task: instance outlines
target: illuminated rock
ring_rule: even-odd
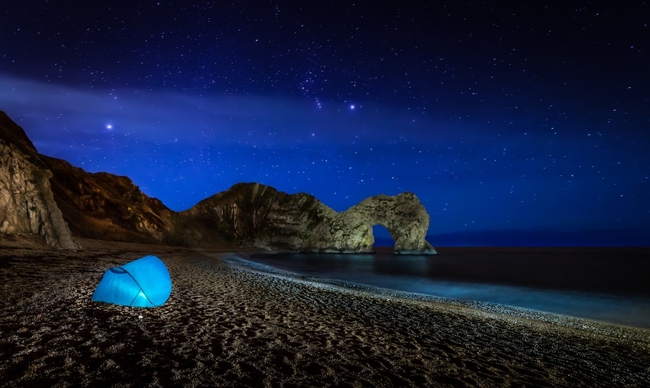
[[[371,252],[374,241],[372,226],[379,224],[387,228],[395,242],[395,254],[436,254],[435,250],[425,239],[429,223],[429,215],[414,193],[407,192],[394,196],[382,195],[371,197],[343,212],[337,213],[312,196],[304,193],[289,195],[271,187],[255,183],[242,183],[234,186],[228,190],[202,201],[191,209],[179,215],[194,222],[185,224],[204,225],[203,233],[188,234],[185,239],[199,238],[193,245],[201,245],[201,240],[209,237],[215,230],[241,246],[305,252],[354,253]]]
[[[49,180],[52,174],[41,162],[33,145],[29,140],[22,129],[17,125],[4,113],[0,111],[0,232],[8,234],[37,234],[43,236],[47,243],[55,247],[67,249],[78,249],[81,247],[71,238],[71,233],[54,199]]]
[[[20,127],[0,111],[0,233],[39,233],[53,246],[73,249],[80,247],[70,236],[116,241],[139,242],[200,247],[226,247],[233,246],[306,252],[371,253],[374,240],[372,226],[379,224],[387,228],[395,242],[395,252],[402,254],[436,254],[435,250],[425,239],[429,223],[429,215],[416,196],[407,192],[394,196],[382,195],[371,197],[343,212],[338,213],[310,195],[302,193],[290,195],[259,183],[241,183],[202,201],[187,211],[175,213],[157,199],[148,197],[127,177],[104,173],[89,173],[63,160],[40,155]]]

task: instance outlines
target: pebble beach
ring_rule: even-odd
[[[45,386],[117,386],[121,387],[218,386],[300,387],[315,386],[371,387],[506,386],[650,386],[650,331],[504,307],[413,297],[387,292],[324,283],[280,273],[265,273],[246,263],[247,252],[215,249],[207,250],[81,240],[84,251],[54,250],[28,237],[3,237],[0,246],[0,387]],[[91,302],[91,295],[106,270],[149,254],[157,255],[169,268],[173,285],[171,297],[163,307],[149,309],[134,308]]]

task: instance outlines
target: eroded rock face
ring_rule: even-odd
[[[40,155],[41,159],[54,176],[50,179],[56,201],[72,231],[76,236],[104,240],[149,243],[168,243],[173,227],[171,220],[172,211],[157,199],[148,197],[127,177],[104,173],[89,173],[63,160]]]
[[[89,173],[62,160],[40,155],[22,129],[0,111],[0,233],[39,233],[53,246],[75,249],[79,247],[70,235],[113,241],[141,242],[200,247],[221,246],[234,246],[289,250],[303,252],[331,252],[352,253],[371,252],[374,239],[371,227],[379,223],[386,227],[394,239],[396,253],[435,254],[435,250],[425,239],[430,217],[414,193],[404,193],[391,197],[383,195],[371,197],[343,212],[337,213],[312,196],[304,193],[291,195],[258,183],[241,183],[202,201],[189,210],[177,214],[157,199],[148,197],[128,178],[106,173]]]
[[[0,112],[0,233],[17,234],[29,233],[41,235],[51,246],[67,249],[80,249],[78,243],[73,240],[70,232],[54,199],[49,180],[52,174],[49,170],[45,169],[35,153],[34,147],[24,134],[23,130],[6,117],[4,113]]]
[[[178,217],[187,225],[193,225],[194,228],[185,228],[186,235],[182,238],[187,241],[192,241],[192,245],[202,245],[202,241],[214,238],[220,235],[240,246],[273,249],[300,250],[325,218],[329,218],[336,214],[333,210],[324,205],[314,197],[306,194],[291,195],[278,191],[272,187],[254,183],[241,183],[235,185],[228,190],[217,194],[200,202],[188,211],[179,213]]]
[[[429,223],[429,216],[417,197],[410,192],[391,197],[383,195],[371,197],[343,212],[337,213],[312,196],[304,193],[291,195],[278,191],[271,187],[255,183],[234,185],[231,189],[204,200],[188,211],[178,214],[187,224],[204,225],[203,233],[194,229],[183,239],[194,240],[194,244],[199,245],[215,231],[244,246],[272,249],[283,249],[301,252],[357,253],[371,252],[374,241],[372,226],[379,224],[387,227],[395,242],[395,254],[436,254],[435,250],[425,239]]]
[[[425,239],[429,224],[429,215],[415,194],[409,192],[405,192],[395,196],[380,195],[371,197],[343,212],[336,214],[330,222],[323,222],[318,231],[312,238],[319,240],[309,242],[310,246],[319,247],[321,251],[349,251],[358,252],[371,251],[374,239],[371,227],[378,224],[385,227],[390,233],[395,243],[394,251],[398,254],[436,254],[435,250]]]

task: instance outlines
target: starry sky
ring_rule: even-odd
[[[430,242],[435,245],[650,245],[650,212],[650,3],[646,1],[480,1],[235,1],[137,1],[27,0],[4,3],[0,11],[0,108],[23,127],[41,153],[64,159],[91,172],[104,171],[128,176],[147,194],[160,199],[173,210],[182,210],[238,182],[260,182],[289,193],[308,192],[339,212],[372,195],[414,191],[431,215]],[[378,238],[387,232],[377,228]]]

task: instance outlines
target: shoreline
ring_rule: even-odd
[[[227,256],[248,255],[251,251],[208,250],[84,241],[85,251],[72,252],[20,247],[0,249],[0,380],[3,386],[53,385],[64,386],[130,385],[141,386],[430,386],[487,386],[520,385],[573,386],[650,385],[650,345],[646,331],[637,336],[630,328],[601,325],[584,328],[579,325],[586,321],[557,318],[568,325],[536,319],[539,315],[528,312],[521,316],[506,315],[501,307],[491,310],[461,304],[404,298],[399,295],[379,295],[360,290],[231,267]],[[172,279],[172,295],[163,307],[149,309],[124,307],[89,301],[105,269],[136,259],[146,254],[156,254],[168,266]]]
[[[341,292],[362,293],[369,296],[388,300],[396,298],[410,301],[462,307],[475,310],[493,317],[502,316],[497,319],[526,319],[594,333],[639,341],[650,344],[650,329],[624,325],[543,311],[499,304],[495,303],[456,299],[390,289],[340,280],[320,277],[309,276],[282,270],[256,262],[251,257],[259,252],[238,252],[227,255],[223,259],[230,264],[236,267],[252,271],[263,276],[277,276],[289,280],[303,283],[316,287],[328,287]]]

